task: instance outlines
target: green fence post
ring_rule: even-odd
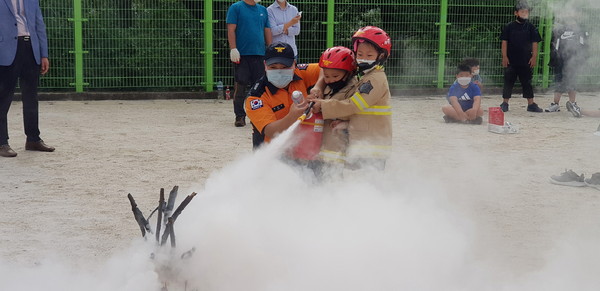
[[[335,12],[335,0],[328,0],[327,9],[327,20],[326,25],[327,23],[326,30],[326,44],[327,48],[335,46],[334,45],[334,30],[335,20],[334,16]]]
[[[438,54],[438,64],[437,79],[436,83],[438,88],[443,88],[445,79],[445,61],[447,52],[446,51],[446,42],[447,26],[450,25],[447,21],[448,11],[448,0],[442,0],[440,8],[440,22],[435,24],[439,26],[439,41],[438,52],[435,53]]]
[[[70,84],[71,86],[75,85],[75,91],[79,93],[83,92],[83,86],[88,84],[83,82],[83,54],[88,52],[83,50],[83,41],[82,26],[82,22],[88,20],[82,18],[82,9],[81,0],[73,0],[73,18],[69,18],[68,20],[74,23],[74,51],[69,51],[69,53],[74,54],[75,60],[75,82]]]
[[[213,0],[204,0],[204,20],[200,21],[204,24],[204,50],[200,52],[204,55],[204,84],[205,92],[213,92],[214,79],[214,73],[213,75],[214,65],[213,58],[215,53],[213,49],[213,25],[216,21],[213,20]]]
[[[550,58],[550,54],[552,38],[553,22],[553,15],[551,7],[552,7],[552,0],[548,0],[548,4],[546,18],[545,16],[546,24],[545,22],[544,32],[543,47],[541,55],[543,56],[542,67],[542,88],[546,89],[549,87],[550,69],[548,65]]]

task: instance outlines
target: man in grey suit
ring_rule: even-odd
[[[7,117],[13,97],[16,85],[18,80],[21,89],[23,108],[24,130],[27,137],[25,145],[26,150],[50,152],[54,151],[53,147],[46,145],[40,137],[39,125],[38,98],[37,92],[40,74],[45,74],[49,68],[47,34],[38,0],[0,0],[0,157],[14,157],[18,155],[8,144],[8,134]]]

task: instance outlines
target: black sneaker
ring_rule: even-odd
[[[454,123],[458,122],[458,121],[446,115],[444,115],[443,118],[446,124],[447,123]]]
[[[537,103],[532,103],[527,106],[527,111],[530,112],[535,112],[540,113],[538,112],[543,112],[545,111],[536,104]]]
[[[501,110],[504,112],[510,111],[509,110],[509,104],[506,102],[502,102],[500,105]]]
[[[243,117],[236,117],[236,119],[234,125],[237,127],[244,127],[246,124],[245,120],[245,116],[241,116]]]

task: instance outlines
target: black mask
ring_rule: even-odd
[[[361,63],[357,64],[358,68],[358,71],[363,72],[372,68],[377,65],[378,65],[378,61],[376,61],[370,64],[366,63]]]
[[[343,88],[347,83],[346,77],[342,79],[332,83],[328,83],[327,86],[332,90],[332,94],[334,94]]]
[[[528,19],[519,17],[518,15],[517,17],[517,21],[521,23],[525,23],[529,20]]]

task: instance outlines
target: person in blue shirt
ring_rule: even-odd
[[[295,38],[300,32],[300,23],[301,15],[298,11],[297,7],[289,3],[285,0],[277,0],[267,8],[272,35],[273,43],[278,42],[283,42],[289,44],[293,49],[297,60],[298,57],[298,51]]]
[[[271,44],[272,37],[268,17],[267,8],[257,3],[261,0],[243,0],[235,3],[230,6],[227,12],[226,18],[228,42],[230,47],[230,59],[234,64],[234,98],[233,102],[235,117],[235,127],[242,127],[246,125],[245,119],[246,115],[244,108],[244,104],[248,89],[253,84],[264,75],[264,57],[266,47]]]
[[[463,59],[462,63],[470,67],[472,75],[473,75],[472,82],[478,86],[481,91],[483,88],[483,79],[480,74],[480,64],[478,59],[474,58],[466,58],[464,59]]]
[[[472,77],[471,68],[464,64],[459,64],[456,77],[457,81],[450,87],[447,98],[449,104],[442,107],[445,123],[452,123],[456,122],[460,123],[477,124],[482,124],[483,111],[481,108],[481,93],[478,85],[474,84],[472,81]]]

